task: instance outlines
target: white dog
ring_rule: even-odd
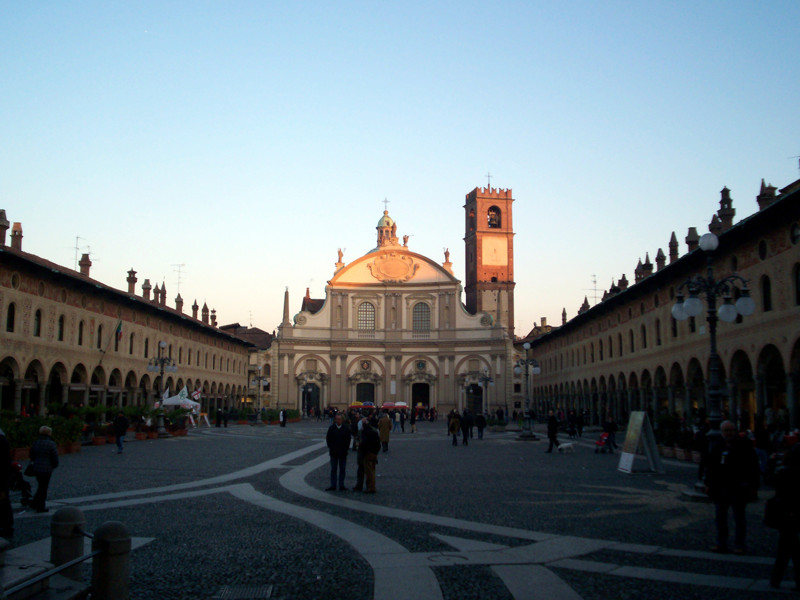
[[[563,453],[574,453],[574,444],[571,442],[562,442],[558,447],[558,452]]]

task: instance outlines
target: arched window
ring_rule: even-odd
[[[661,320],[657,319],[655,324],[656,346],[660,346],[662,344],[661,335],[660,325],[660,321]]]
[[[144,341],[144,358],[148,358],[149,354],[149,340],[147,337]]]
[[[179,347],[178,352],[178,364],[182,364],[182,347]]]
[[[590,345],[590,362],[593,363],[595,362],[595,356],[594,345],[592,342]]]
[[[212,358],[212,370],[215,370],[216,368],[216,356],[215,354]]]
[[[610,336],[608,339],[608,350],[609,358],[613,358],[613,348],[612,339]]]
[[[102,339],[103,327],[104,326],[100,325],[98,326],[97,335],[96,346],[98,349],[102,349]]]
[[[502,220],[501,213],[500,209],[496,206],[491,206],[487,212],[487,223],[489,228],[501,228],[502,224]]]
[[[33,330],[33,337],[41,337],[41,325],[42,315],[41,310],[37,310],[34,315]]]
[[[8,307],[6,319],[6,332],[13,332],[15,328],[15,313],[16,311],[14,303],[10,303]]]
[[[645,325],[641,325],[641,345],[642,349],[646,349],[647,347],[647,333]]]
[[[671,334],[673,338],[676,338],[678,333],[677,328],[677,321],[673,316],[671,319]]]
[[[131,355],[133,354],[134,344],[134,333],[131,333],[129,337],[129,354]]]
[[[629,330],[629,339],[630,353],[634,353],[635,349],[634,336],[633,330]]]
[[[764,312],[772,311],[771,284],[770,280],[768,276],[763,276],[761,279],[761,287],[762,307]]]
[[[599,339],[598,344],[599,361],[603,361],[604,359],[603,345],[603,341]]]
[[[357,326],[359,333],[359,337],[374,337],[375,325],[375,306],[368,302],[364,302],[359,305],[357,313]]]
[[[78,344],[79,346],[83,345],[84,327],[84,322],[80,320],[78,330]]]
[[[619,356],[622,357],[623,355],[623,339],[621,334],[622,333],[618,334],[618,344]]]
[[[64,335],[65,319],[64,315],[60,315],[58,320],[57,329],[57,341],[64,341]]]
[[[425,302],[419,302],[414,305],[412,312],[412,323],[413,337],[418,338],[425,338],[429,337],[431,324],[430,313],[430,307]]]

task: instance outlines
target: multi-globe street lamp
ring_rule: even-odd
[[[488,368],[484,368],[479,377],[480,384],[483,389],[485,393],[485,407],[482,411],[487,412],[490,404],[489,391],[489,386],[494,386],[494,380],[489,372]],[[507,404],[506,409],[507,411]]]
[[[749,316],[754,313],[755,303],[747,285],[747,280],[736,274],[732,274],[719,280],[715,279],[712,266],[714,252],[720,242],[714,233],[706,233],[699,239],[699,247],[707,254],[707,270],[705,276],[699,275],[688,279],[677,288],[676,302],[672,308],[672,316],[677,320],[683,320],[701,315],[704,306],[699,296],[705,296],[709,329],[710,352],[709,357],[709,383],[707,392],[709,412],[709,438],[712,440],[720,435],[722,389],[719,376],[720,358],[717,351],[716,332],[718,320],[733,322],[740,316]],[[684,300],[682,291],[686,287],[689,297]],[[722,303],[717,309],[717,300],[722,297]],[[739,295],[734,303],[733,296],[739,291]]]
[[[159,394],[160,402],[163,402],[164,389],[165,385],[164,376],[164,372],[173,373],[177,372],[177,367],[173,359],[165,354],[167,343],[163,340],[158,343],[158,356],[150,359],[146,369],[149,372],[159,372]],[[165,427],[164,422],[163,407],[157,417],[157,429],[159,437],[165,437],[169,435]]]
[[[529,378],[530,374],[536,375],[540,374],[541,370],[537,360],[527,356],[531,346],[530,342],[525,342],[523,346],[526,356],[518,360],[514,369],[515,375],[520,375],[524,370],[525,378],[525,403],[524,424],[522,433],[520,439],[537,439],[537,437],[533,432],[530,409],[530,401]]]

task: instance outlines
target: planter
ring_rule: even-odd
[[[97,446],[101,445],[105,445],[107,441],[105,437],[100,437],[96,436],[92,438],[92,444]]]
[[[67,444],[68,452],[71,453],[79,453],[81,448],[81,442],[79,441],[72,441],[74,442],[70,442]]]
[[[248,424],[248,422],[245,418],[245,420],[238,420],[237,419],[236,424],[244,425]]]
[[[696,464],[700,464],[702,459],[702,453],[699,451],[692,451],[691,453],[691,457],[692,461]]]
[[[687,461],[691,461],[692,457],[691,450],[680,448],[675,448],[675,457],[680,460]]]
[[[668,458],[676,457],[675,456],[675,448],[671,446],[663,446],[662,449],[662,456]]]
[[[12,449],[11,454],[11,459],[18,461],[26,461],[30,459],[30,447],[25,447],[23,448],[18,448]]]
[[[147,439],[158,439],[158,432],[156,431],[149,431],[151,432],[147,432]]]
[[[148,435],[146,432],[135,432],[135,439],[139,441],[147,439]]]

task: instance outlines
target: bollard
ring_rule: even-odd
[[[84,537],[82,533],[86,526],[86,520],[81,510],[73,507],[62,507],[54,513],[51,523],[51,543],[50,562],[55,566],[59,566],[69,561],[84,556]],[[81,564],[77,564],[63,571],[64,576],[72,580],[79,581],[83,580]]]
[[[122,522],[110,521],[103,524],[95,531],[92,543],[92,551],[101,550],[100,554],[93,559],[92,574],[92,600],[129,600],[129,560],[131,548],[131,536],[126,526]]]

